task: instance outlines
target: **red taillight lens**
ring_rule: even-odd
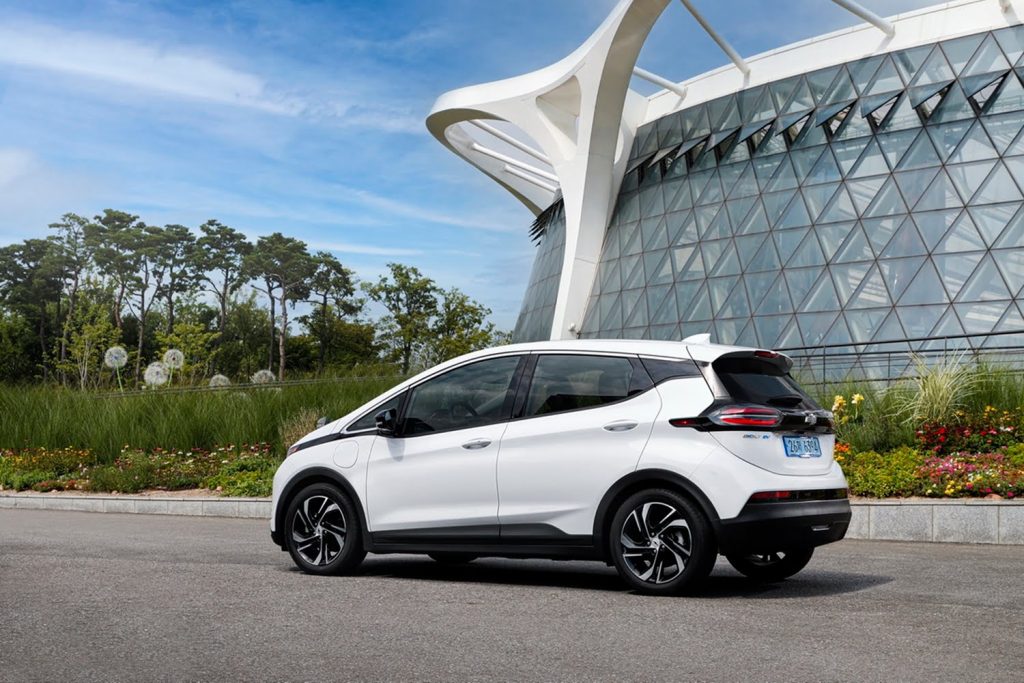
[[[786,500],[793,498],[793,492],[789,491],[765,491],[755,493],[750,497],[749,502],[766,502]]]
[[[677,418],[668,420],[673,427],[697,427],[702,424],[702,420],[699,418]]]
[[[752,406],[728,406],[715,411],[708,416],[710,420],[716,424],[730,426],[772,428],[781,424],[783,417],[781,412],[773,408]]]
[[[780,354],[776,352],[763,350],[758,350],[754,352],[754,356],[759,358],[770,359],[774,359],[778,358]]]

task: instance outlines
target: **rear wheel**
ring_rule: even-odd
[[[814,547],[793,548],[767,553],[739,555],[727,555],[727,560],[739,572],[750,578],[767,582],[781,581],[801,571],[809,563],[814,551]]]
[[[639,492],[626,499],[619,507],[612,521],[609,541],[612,558],[621,577],[633,588],[646,593],[668,595],[677,594],[706,578],[714,565],[716,550],[712,529],[706,518],[693,502],[673,491],[665,489],[652,489]]]
[[[304,488],[291,500],[284,516],[286,546],[297,566],[305,572],[320,575],[349,573],[359,565],[366,555],[362,545],[362,534],[356,510],[351,500],[339,489],[331,484],[319,483]]]
[[[466,564],[475,560],[478,556],[470,553],[450,552],[437,552],[428,554],[430,558],[439,563],[446,565],[457,565]]]

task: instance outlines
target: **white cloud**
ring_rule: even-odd
[[[343,242],[326,242],[313,240],[309,242],[309,246],[314,249],[343,253],[369,255],[392,256],[411,256],[423,254],[421,250],[415,249],[393,248]]]
[[[30,173],[36,164],[33,154],[29,151],[15,148],[0,148],[0,189],[12,184],[18,179]]]

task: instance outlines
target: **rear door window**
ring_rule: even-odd
[[[821,409],[816,403],[797,383],[792,377],[775,364],[754,358],[721,358],[712,364],[713,369],[730,396],[737,402],[765,405],[781,408],[795,408],[809,410]]]
[[[578,355],[543,355],[538,358],[527,397],[524,416],[538,416],[601,406],[623,400],[650,388],[651,381],[642,368],[635,365],[629,358],[621,357]]]

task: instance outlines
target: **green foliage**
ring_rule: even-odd
[[[217,474],[206,479],[203,484],[205,488],[216,490],[227,496],[261,497],[270,496],[272,492],[272,482],[274,473],[280,462],[269,458],[262,459],[238,460],[223,467]]]
[[[363,283],[363,288],[367,295],[386,309],[387,315],[379,322],[380,338],[390,359],[401,363],[403,375],[409,372],[414,354],[421,352],[430,334],[432,318],[436,315],[438,307],[437,299],[438,289],[433,280],[422,275],[418,269],[391,262],[388,266],[391,277],[381,276],[377,283]]]
[[[160,356],[168,349],[178,349],[184,354],[184,364],[180,371],[179,383],[194,384],[203,377],[207,376],[213,364],[215,351],[213,344],[220,333],[207,331],[202,325],[184,322],[180,322],[175,324],[172,334],[157,333],[156,337],[161,349]]]
[[[922,494],[926,483],[919,475],[919,470],[924,463],[924,458],[915,448],[903,447],[881,454],[875,451],[852,453],[842,457],[841,463],[852,493],[856,495],[882,498],[893,496],[909,496]]]
[[[893,395],[895,409],[905,422],[915,424],[926,422],[945,422],[955,420],[957,412],[964,408],[978,381],[978,372],[964,361],[963,354],[954,354],[945,357],[936,363],[928,363],[920,357],[914,357],[915,376],[889,390]]]

